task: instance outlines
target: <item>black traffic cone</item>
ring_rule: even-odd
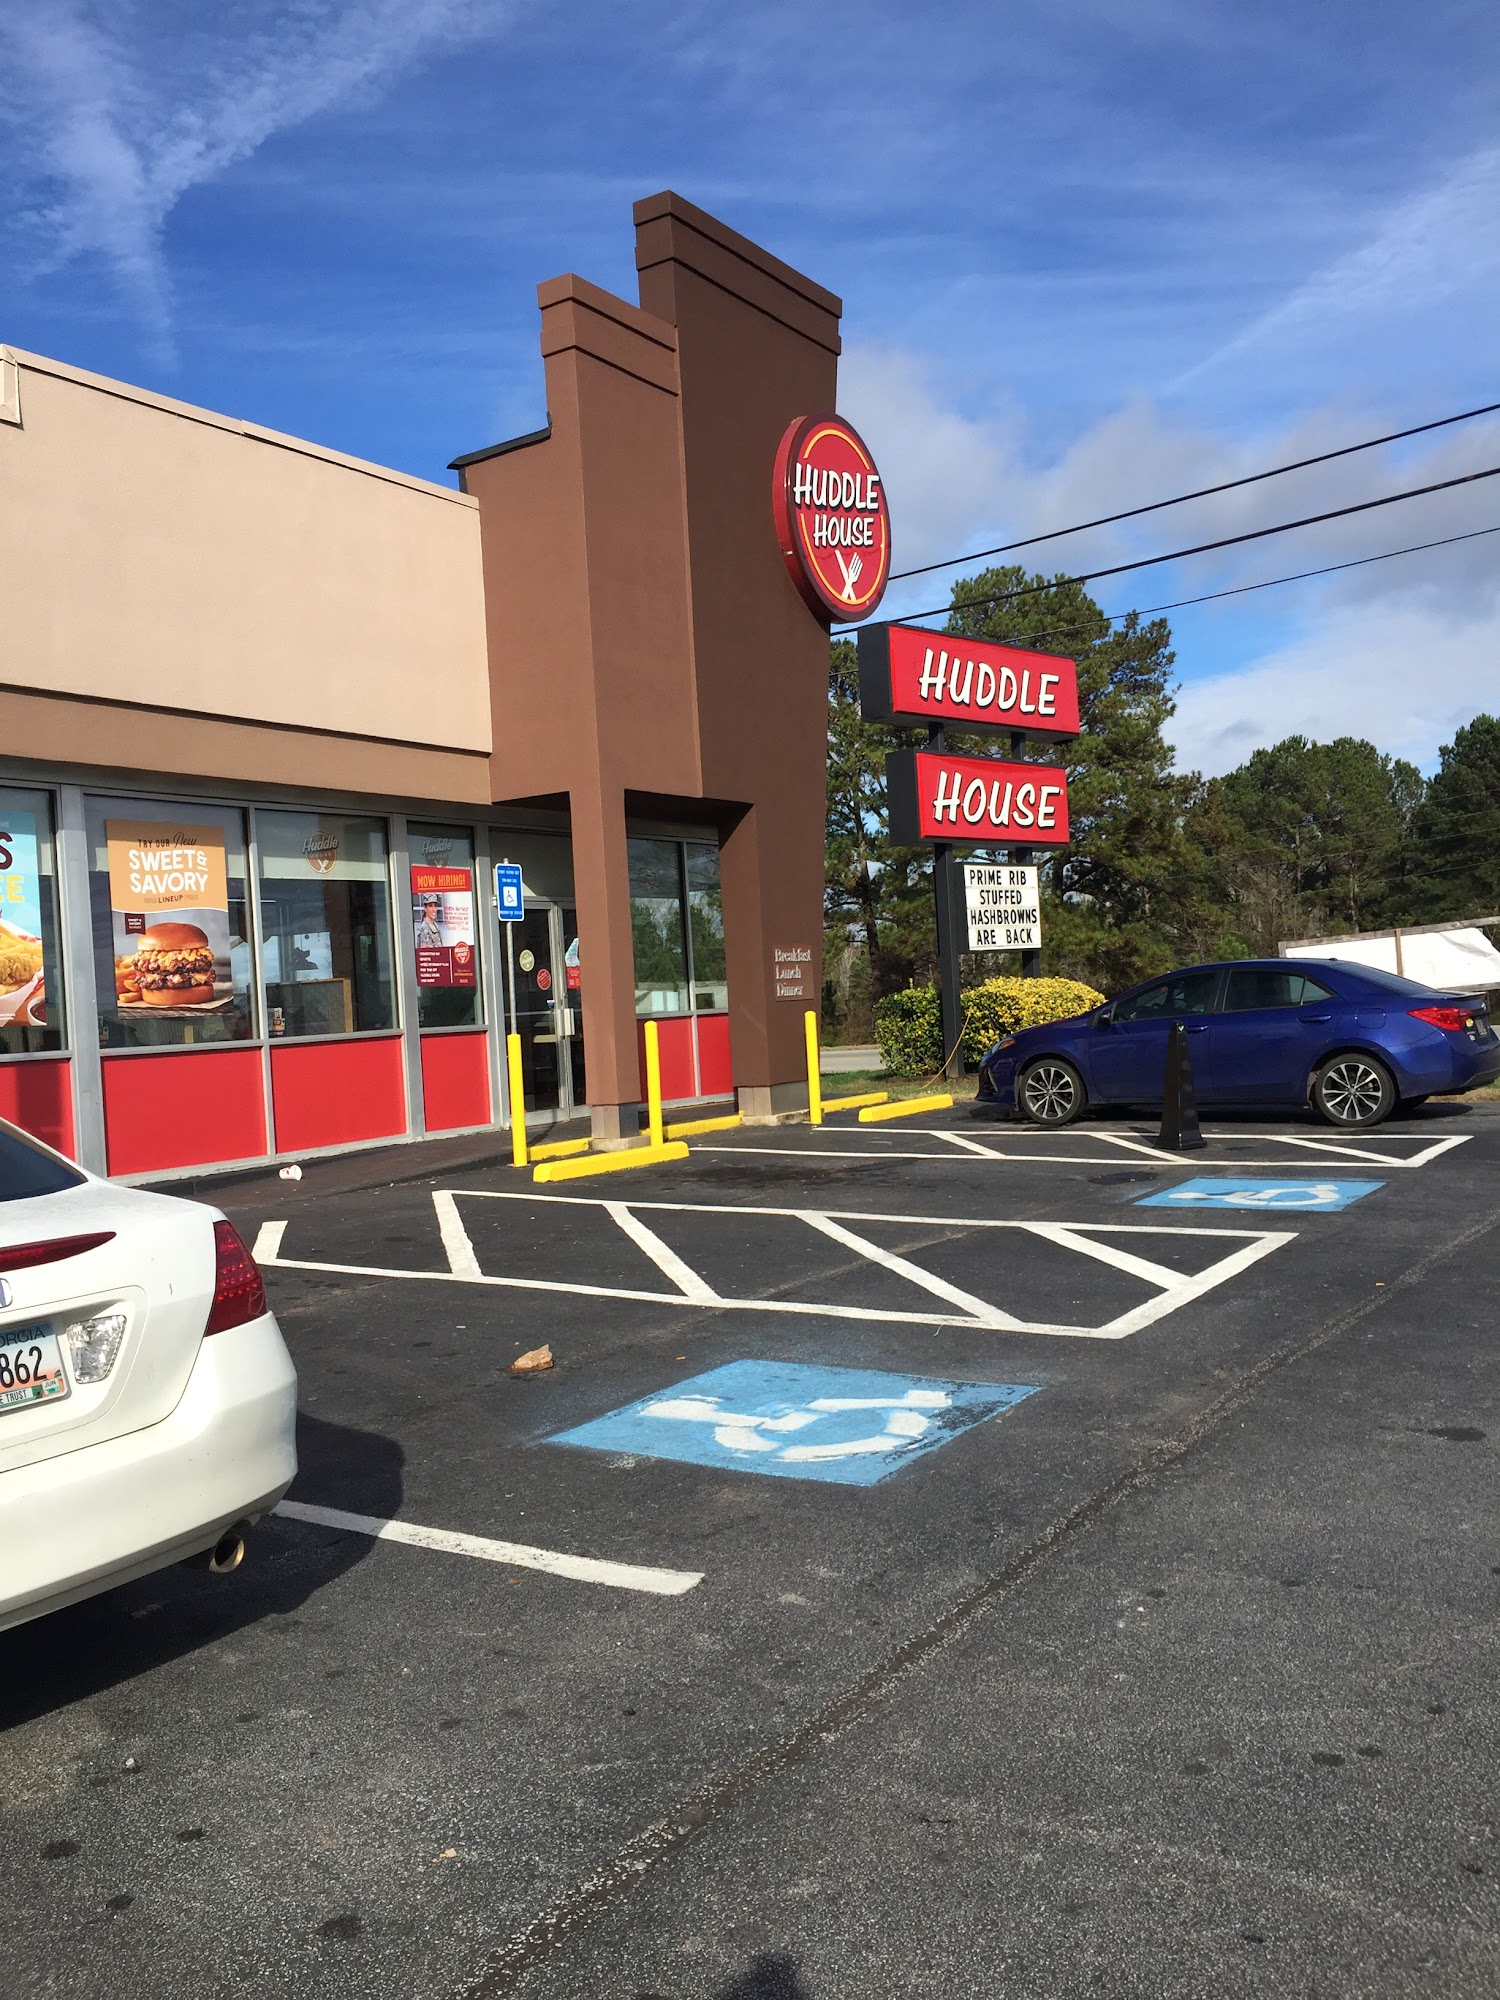
[[[1167,1047],[1161,1123],[1156,1142],[1162,1149],[1177,1151],[1206,1149],[1206,1142],[1201,1133],[1192,1071],[1191,1054],[1184,1025],[1179,1021],[1173,1023]]]

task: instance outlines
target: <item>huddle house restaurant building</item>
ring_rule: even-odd
[[[727,1099],[759,1118],[806,1104],[801,1021],[820,980],[827,607],[804,601],[784,562],[771,500],[773,471],[798,420],[835,407],[839,300],[674,195],[636,205],[637,306],[570,275],[538,288],[547,421],[531,434],[457,457],[455,491],[37,357],[0,347],[0,1112],[101,1172],[144,1177],[506,1124],[507,969],[513,972],[528,1113],[546,1121],[588,1111],[596,1144],[628,1139],[638,1126],[641,1023],[658,1019],[667,1099]],[[845,510],[817,553],[855,617],[889,534],[866,464],[826,475]],[[521,865],[525,917],[501,928],[492,881],[497,861]]]

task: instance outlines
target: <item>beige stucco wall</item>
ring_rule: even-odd
[[[467,496],[13,349],[0,348],[0,685],[478,752],[490,750],[490,706],[477,504]]]

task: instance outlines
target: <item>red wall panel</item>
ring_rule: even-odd
[[[72,1100],[70,1063],[65,1057],[55,1061],[0,1062],[0,1116],[71,1157],[76,1157]]]
[[[277,1150],[281,1153],[402,1135],[406,1129],[401,1039],[390,1038],[280,1045],[271,1049],[272,1086]]]
[[[424,1035],[420,1041],[425,1125],[428,1132],[484,1125],[491,1121],[491,1107],[487,1033],[481,1031],[471,1035],[448,1034]]]
[[[691,1016],[657,1017],[662,1094],[664,1102],[690,1099],[696,1095],[693,1061],[693,1025]],[[637,1021],[641,1089],[645,1090],[646,1065],[643,1021]]]
[[[730,1096],[733,1092],[733,1072],[728,1015],[699,1015],[696,1020],[698,1043],[701,1095],[706,1096]]]
[[[230,1047],[102,1057],[106,1155],[110,1174],[145,1173],[169,1168],[254,1158],[267,1152],[260,1050]]]

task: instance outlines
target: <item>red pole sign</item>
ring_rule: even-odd
[[[1072,659],[1007,645],[883,623],[858,634],[861,712],[866,720],[918,724],[955,723],[969,729],[1001,729],[1068,739],[1080,733],[1076,665]]]
[[[874,610],[884,591],[891,559],[890,519],[883,481],[864,442],[845,420],[831,415],[803,417],[793,422],[782,437],[773,470],[773,507],[778,544],[792,580],[814,613],[825,622],[859,620]]]
[[[905,750],[887,754],[886,767],[891,838],[900,845],[911,845],[926,841],[982,846],[1064,847],[1069,841],[1069,823],[1066,773],[1061,767],[928,751]]]

